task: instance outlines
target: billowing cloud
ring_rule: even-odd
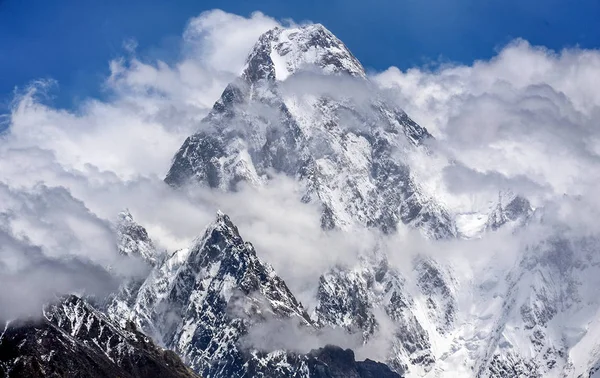
[[[197,17],[192,18],[189,22],[183,36],[187,54],[203,62],[210,68],[216,71],[224,71],[237,75],[241,74],[243,65],[252,47],[257,41],[260,35],[268,30],[281,25],[278,21],[259,12],[255,12],[248,18],[236,15],[219,10],[204,12]]]
[[[57,293],[71,291],[105,293],[107,288],[93,284],[97,275],[73,274],[69,264],[82,263],[99,272],[114,266],[123,267],[122,275],[135,274],[140,268],[123,264],[116,250],[114,233],[111,225],[120,209],[129,208],[136,220],[146,227],[160,249],[170,251],[188,246],[214,218],[218,209],[228,213],[239,226],[243,236],[255,244],[262,259],[272,264],[308,307],[314,305],[314,290],[319,275],[330,266],[346,261],[372,245],[372,237],[358,233],[352,236],[323,232],[320,228],[318,207],[300,203],[302,188],[294,180],[276,176],[265,189],[242,187],[236,194],[228,194],[200,188],[188,191],[174,191],[162,181],[174,154],[186,138],[200,127],[200,122],[228,82],[241,70],[246,55],[261,33],[279,24],[258,12],[246,18],[217,11],[203,13],[190,21],[184,33],[182,59],[170,65],[163,62],[149,62],[135,55],[134,42],[127,41],[124,57],[111,62],[111,73],[104,84],[109,92],[108,100],[87,99],[75,110],[58,109],[46,103],[46,94],[53,90],[53,82],[37,81],[16,97],[8,118],[9,126],[0,143],[0,184],[6,193],[1,213],[14,220],[1,226],[5,232],[19,240],[24,251],[32,248],[45,259],[66,268],[55,273],[61,275],[63,284],[48,292],[43,279],[18,274],[13,265],[4,265],[15,291],[41,290],[20,308],[25,312],[37,307]],[[0,262],[13,259],[25,253],[1,253]],[[31,206],[30,197],[48,207]],[[90,278],[89,286],[82,283],[86,276]],[[32,274],[41,274],[43,269],[31,270]]]
[[[522,40],[516,40],[501,50],[498,55],[489,61],[478,61],[470,66],[445,66],[433,71],[414,69],[403,72],[393,67],[373,78],[383,87],[390,88],[399,103],[414,119],[427,127],[438,140],[437,147],[447,159],[426,161],[434,167],[435,174],[424,172],[432,182],[430,186],[439,189],[461,185],[465,188],[472,188],[471,183],[483,184],[484,175],[486,182],[523,191],[538,205],[562,195],[581,195],[597,184],[600,177],[600,126],[597,121],[600,114],[600,96],[594,88],[599,84],[600,52],[594,50],[568,49],[556,52],[540,47],[535,47]],[[449,161],[458,162],[456,166],[448,168]],[[478,185],[484,189],[489,185]],[[447,183],[438,181],[445,178]]]

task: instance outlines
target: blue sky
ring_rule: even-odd
[[[122,40],[133,37],[138,41],[141,54],[149,58],[174,59],[178,45],[178,40],[187,20],[205,10],[217,8],[245,16],[256,10],[278,19],[292,18],[296,21],[309,20],[322,23],[344,41],[367,68],[381,70],[393,65],[403,69],[440,62],[470,63],[477,59],[489,59],[502,45],[519,36],[534,44],[556,49],[578,45],[585,48],[599,48],[600,41],[600,0],[485,0],[414,0],[326,1],[306,0],[294,2],[271,0],[249,1],[169,0],[59,0],[0,0],[0,105],[8,104],[15,86],[22,87],[36,78],[54,78],[60,85],[53,93],[56,105],[68,107],[87,96],[100,94],[100,83],[107,73],[109,60],[123,53]]]

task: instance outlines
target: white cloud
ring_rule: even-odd
[[[254,12],[248,18],[218,10],[204,12],[197,17],[191,19],[188,24],[183,36],[189,55],[204,62],[209,67],[216,71],[224,71],[239,75],[252,46],[256,43],[260,35],[268,30],[281,25],[276,20],[259,12]]]
[[[235,71],[241,69],[245,56],[260,34],[278,23],[258,12],[246,18],[214,10],[191,20],[184,34],[184,54],[182,60],[171,65],[161,62],[147,62],[135,56],[133,47],[126,50],[128,57],[111,61],[111,73],[105,84],[110,95],[108,100],[88,99],[73,111],[54,108],[43,101],[47,92],[52,90],[52,82],[38,81],[16,98],[9,119],[9,128],[0,141],[0,185],[12,196],[5,195],[1,214],[11,214],[12,221],[1,229],[19,241],[24,249],[34,248],[47,260],[67,266],[58,272],[65,283],[51,291],[43,290],[45,272],[38,280],[16,275],[17,269],[7,270],[14,288],[42,292],[20,307],[24,312],[35,308],[57,292],[65,292],[87,287],[92,292],[106,292],[103,286],[82,284],[86,275],[70,274],[69,262],[84,261],[99,272],[108,266],[121,265],[114,243],[115,239],[110,224],[121,209],[128,208],[154,239],[159,247],[170,251],[188,246],[214,218],[217,209],[225,210],[239,226],[242,234],[255,244],[261,258],[272,264],[305,304],[311,307],[318,276],[328,267],[359,252],[369,244],[367,235],[344,236],[334,233],[326,234],[319,227],[319,208],[300,203],[300,188],[292,179],[275,176],[270,185],[262,190],[246,187],[232,195],[200,188],[186,193],[173,191],[162,180],[175,153],[186,137],[194,132]],[[0,253],[0,263],[5,264],[21,254]],[[36,198],[36,203],[44,203],[48,207],[30,206],[28,198]],[[125,267],[124,273],[136,272],[136,267]]]
[[[471,66],[444,66],[435,71],[413,69],[403,72],[393,67],[375,76],[374,80],[397,96],[398,103],[418,122],[427,127],[439,141],[437,150],[464,168],[472,171],[475,182],[484,176],[496,177],[495,182],[520,191],[524,185],[530,190],[522,190],[538,205],[566,194],[580,196],[600,181],[599,155],[600,126],[597,121],[600,114],[600,96],[595,88],[599,85],[600,52],[593,50],[567,49],[557,53],[540,47],[535,47],[520,39],[508,45],[489,61],[477,61]],[[435,173],[423,172],[434,191],[448,186],[440,181],[443,177],[456,179],[455,175],[442,174],[448,167],[448,159],[433,160],[422,163],[423,171],[430,170],[429,163],[434,166]],[[472,189],[463,173],[464,189]],[[497,181],[502,176],[504,184]]]

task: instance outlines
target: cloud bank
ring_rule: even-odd
[[[438,146],[457,166],[449,166],[443,162],[427,162],[436,168],[430,175],[431,187],[441,187],[452,192],[484,192],[499,186],[522,192],[538,205],[562,195],[582,195],[599,183],[600,143],[600,96],[595,89],[599,83],[600,51],[570,48],[557,52],[531,45],[523,40],[517,40],[504,47],[491,61],[478,61],[470,65],[443,66],[434,71],[413,69],[403,72],[393,67],[373,77],[381,86],[390,89],[400,105],[418,122],[427,127],[439,141]]]

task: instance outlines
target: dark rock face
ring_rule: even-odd
[[[323,324],[342,325],[351,332],[361,331],[366,339],[374,333],[377,325],[375,318],[372,312],[373,308],[367,290],[362,283],[363,281],[352,272],[341,270],[335,270],[324,275],[320,278],[318,294],[317,292],[318,305],[316,309],[319,319]],[[345,317],[352,319],[351,323],[343,324],[341,317]]]
[[[513,222],[522,225],[526,223],[533,213],[533,212],[530,202],[525,198],[521,196],[515,196],[508,201],[504,201],[501,197],[496,207],[491,213],[488,218],[487,225],[487,229],[496,230],[508,223]]]
[[[529,201],[525,198],[521,196],[516,196],[513,200],[508,203],[505,208],[506,218],[512,221],[516,220],[520,217],[527,216],[531,213],[531,205]]]
[[[248,368],[250,377],[286,378],[288,377],[301,378],[401,378],[399,374],[391,370],[387,365],[367,359],[363,361],[356,361],[353,350],[345,349],[335,346],[329,345],[317,350],[313,350],[306,354],[287,353],[265,359],[249,361]]]
[[[198,181],[207,183],[211,187],[218,187],[220,181],[218,164],[217,159],[224,155],[223,147],[218,139],[214,136],[203,134],[197,134],[187,138],[175,157],[172,166],[164,180],[169,184],[175,186],[180,186],[189,181],[193,178]]]
[[[489,365],[488,370],[483,376],[496,377],[517,377],[540,378],[544,376],[538,372],[538,367],[533,363],[525,361],[514,355],[510,354],[503,356],[495,355]]]
[[[339,377],[356,378],[400,378],[399,374],[391,370],[387,365],[373,361],[368,359],[360,362],[355,361],[354,353],[350,349],[344,350],[341,348],[333,346],[328,346],[311,352],[305,357],[308,359],[307,364],[311,372],[310,377],[319,378],[335,378]]]
[[[147,337],[132,327],[125,329],[120,328],[82,299],[70,295],[59,303],[46,307],[42,319],[12,323],[8,325],[0,337],[0,366],[3,376],[10,377],[168,377],[175,378],[198,377],[189,370],[173,352],[160,349]]]

